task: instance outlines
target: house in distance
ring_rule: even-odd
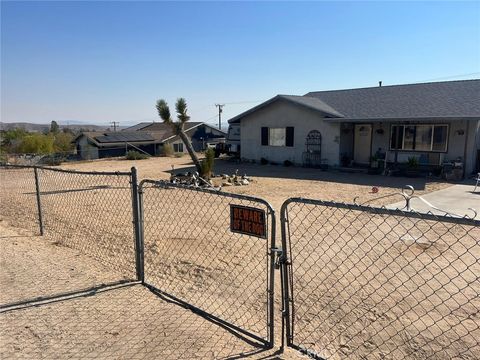
[[[173,131],[169,124],[159,123],[154,122],[152,123],[141,123],[117,132],[83,132],[74,139],[77,153],[80,159],[97,159],[102,158],[124,156],[127,151],[134,150],[147,153],[153,156],[162,155],[164,144],[171,144],[175,153],[183,153],[187,151],[181,140]],[[202,122],[187,122],[185,125],[185,133],[191,140],[195,151],[201,151],[205,150],[207,146],[214,145],[220,142],[225,142],[226,133],[214,127]]]

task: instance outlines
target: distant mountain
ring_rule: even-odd
[[[9,123],[0,122],[0,130],[4,130],[4,131],[16,128],[22,128],[30,132],[42,132],[50,130],[50,124],[39,124],[29,123],[23,122]],[[73,131],[104,131],[110,128],[107,126],[103,126],[84,124],[75,124],[63,125],[59,124],[60,129],[67,128],[71,129]]]

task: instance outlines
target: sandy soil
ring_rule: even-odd
[[[145,217],[145,277],[148,282],[192,304],[261,336],[266,334],[267,309],[267,244],[266,240],[230,233],[229,228],[229,206],[232,201],[228,196],[217,196],[196,192],[164,189],[150,186],[146,188],[144,197]],[[34,247],[28,241],[38,238],[21,238],[26,245],[17,252],[17,265],[12,263],[12,237],[2,244],[3,264],[1,281],[16,290],[1,301],[12,302],[59,291],[82,288],[108,282],[135,278],[131,197],[128,178],[64,174],[42,171],[40,175],[46,237]],[[24,335],[22,319],[37,319],[33,335],[25,337],[25,344],[35,344],[18,354],[27,359],[29,354],[59,354],[63,357],[81,357],[82,353],[108,358],[131,358],[133,353],[126,351],[130,344],[145,358],[184,358],[188,357],[217,358],[252,350],[252,346],[234,339],[212,330],[218,335],[212,335],[199,324],[189,311],[186,317],[164,304],[158,306],[158,299],[141,286],[134,286],[96,295],[94,302],[92,298],[80,298],[66,302],[52,304],[1,314],[9,316],[2,324],[21,324],[15,335],[21,340]],[[449,185],[420,179],[392,178],[359,174],[350,174],[268,165],[240,164],[220,159],[216,165],[217,172],[231,174],[237,170],[254,178],[250,186],[224,188],[230,192],[258,196],[270,202],[278,212],[284,200],[293,196],[309,197],[351,202],[357,195],[360,202],[394,192],[406,183],[412,184],[421,192],[432,191]],[[35,199],[30,174],[18,171],[0,179],[0,214],[4,227],[24,228],[35,234]],[[191,166],[187,157],[181,158],[155,158],[139,161],[111,160],[66,164],[64,168],[99,171],[125,171],[136,165],[141,179],[168,179],[172,164],[183,171]],[[107,335],[102,349],[91,343],[101,338],[110,321],[123,331],[117,343]],[[55,312],[65,313],[65,320],[57,323],[67,335],[69,343],[64,345],[64,337],[49,333],[49,318],[55,319]],[[326,306],[329,293],[306,304],[312,316]],[[75,269],[57,277],[62,281],[51,282],[58,268],[69,269],[71,263],[78,264],[81,270]],[[275,281],[277,334],[279,330],[279,282],[277,273]],[[17,350],[7,328],[2,329],[2,340],[9,344],[9,351]],[[344,346],[334,330],[328,347],[335,349]],[[158,326],[162,323],[168,330],[163,343],[159,343]],[[348,341],[352,348],[357,348],[355,341],[366,341],[367,333]],[[348,358],[353,352],[332,351],[333,357]],[[349,267],[347,272],[351,284],[360,275]],[[360,306],[356,301],[341,311],[350,313]],[[378,201],[383,204],[398,201],[398,196]],[[75,314],[86,320],[84,324],[70,320]],[[259,207],[259,204],[238,200],[240,204]],[[371,194],[371,186],[379,186],[379,194]],[[56,255],[55,251],[69,251],[68,255]],[[279,218],[277,224],[277,241],[280,241]],[[90,269],[89,261],[94,261],[97,267]],[[130,319],[137,319],[141,325],[136,322],[130,327]],[[316,286],[324,286],[320,277]],[[298,355],[289,351],[285,357]],[[307,223],[314,224],[317,220],[313,218]],[[363,285],[358,281],[352,287]],[[202,336],[213,339],[207,342]],[[105,296],[105,301],[95,299]],[[198,226],[200,218],[204,226]],[[92,329],[85,323],[93,323]],[[311,228],[312,234],[319,229]],[[96,315],[102,320],[95,322]],[[37,330],[43,335],[35,336]]]
[[[281,356],[276,354],[276,350],[265,351],[232,332],[166,299],[159,297],[140,284],[122,282],[123,278],[103,264],[71,248],[60,246],[43,238],[23,236],[3,220],[0,224],[1,265],[0,280],[0,358],[45,359],[82,359],[89,358],[112,359],[205,359],[242,357],[274,359],[301,358],[295,351],[289,351]],[[90,289],[84,293],[81,289]]]
[[[238,163],[227,158],[216,159],[215,168],[215,173],[233,175],[237,169],[239,175],[245,174],[253,179],[254,183],[249,186],[239,186],[225,187],[224,191],[260,197],[270,202],[276,211],[280,211],[281,205],[288,197],[301,197],[344,202],[351,202],[357,197],[360,202],[397,192],[406,185],[413,185],[417,194],[429,192],[450,186],[448,183],[420,178],[385,177],[386,176],[326,171],[296,167],[288,167],[272,165],[264,165],[244,163]],[[110,159],[62,164],[62,168],[70,169],[100,171],[129,171],[133,165],[138,169],[139,179],[169,179],[173,164],[175,171],[181,172],[194,169],[188,155],[181,158],[160,157],[137,161],[130,161],[122,159]],[[401,197],[393,196],[374,203],[384,205],[401,200]],[[372,193],[372,186],[378,187],[379,191],[377,194]]]
[[[291,261],[293,270],[294,326],[294,343],[311,350],[322,357],[332,359],[401,359],[480,359],[480,280],[480,227],[439,222],[431,220],[381,215],[324,206],[293,203],[288,208],[291,242]]]

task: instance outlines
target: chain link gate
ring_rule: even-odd
[[[140,217],[143,221],[140,237],[144,257],[139,261],[143,263],[142,280],[151,290],[176,302],[212,320],[228,327],[257,341],[264,347],[273,347],[274,324],[273,315],[275,236],[275,216],[272,207],[264,200],[247,196],[225,193],[214,190],[194,188],[162,181],[143,180],[139,186]],[[248,227],[234,229],[237,214],[251,223]]]
[[[282,272],[287,345],[318,359],[402,358],[443,359],[460,358],[471,359],[480,357],[480,221],[467,218],[458,218],[359,205],[295,198],[291,198],[283,204],[281,213],[283,249],[286,253]]]

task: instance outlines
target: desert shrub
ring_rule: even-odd
[[[138,151],[131,150],[126,153],[126,159],[129,160],[138,160],[147,159],[149,156],[147,154],[138,152]]]
[[[33,133],[28,135],[23,138],[19,149],[21,153],[30,154],[52,154],[54,151],[54,137],[50,135],[46,135],[35,133]]]
[[[283,164],[284,164],[285,167],[288,167],[293,166],[293,162],[292,162],[289,160],[285,160]]]
[[[173,145],[169,143],[167,143],[163,145],[162,151],[162,155],[170,157],[174,155],[174,152]]]
[[[186,154],[182,152],[176,152],[175,154],[174,152],[174,156],[177,158],[180,158],[184,156]]]
[[[267,159],[262,157],[260,161],[261,164],[263,165],[267,165],[269,162]]]
[[[72,142],[74,137],[71,133],[65,132],[57,132],[54,136],[54,148],[56,152],[61,152],[65,153],[70,152],[74,149],[74,146]]]
[[[201,163],[202,172],[201,175],[203,177],[209,179],[213,171],[214,165],[215,154],[215,150],[211,148],[208,148],[205,152],[205,157]]]

